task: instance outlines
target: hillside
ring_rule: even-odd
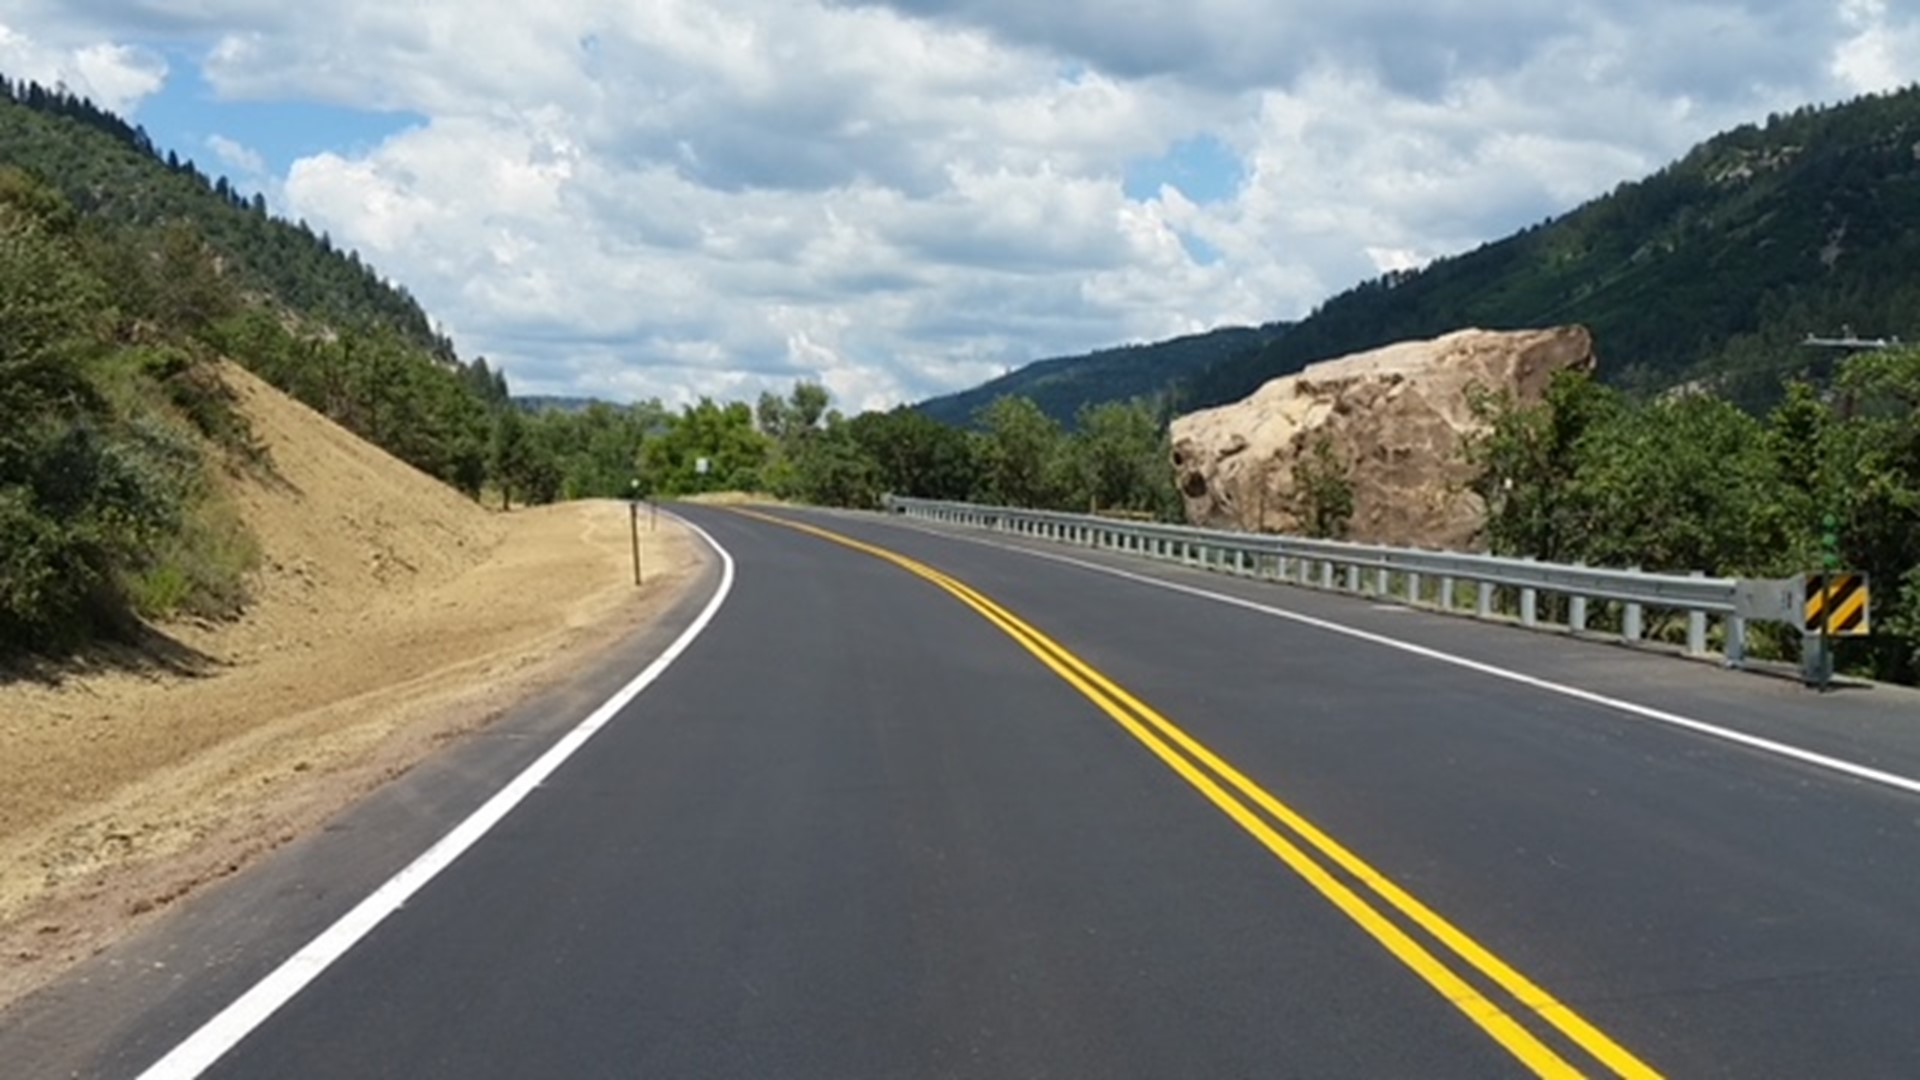
[[[273,469],[218,473],[213,486],[259,545],[247,612],[233,620],[178,619],[155,624],[169,646],[131,656],[95,655],[56,681],[0,680],[0,761],[7,761],[9,782],[0,786],[0,865],[25,869],[0,879],[0,1003],[154,907],[311,827],[345,802],[593,658],[672,601],[698,567],[697,545],[669,521],[642,535],[649,578],[645,590],[632,585],[625,506],[586,501],[504,514],[488,511],[231,364],[212,368]]]
[[[1265,348],[1191,375],[1182,390],[1194,408],[1237,400],[1274,377],[1296,372],[1310,362],[1472,326],[1505,329],[1581,323],[1593,330],[1604,376],[1624,385],[1656,389],[1711,374],[1724,392],[1748,405],[1764,404],[1776,396],[1781,374],[1808,367],[1824,375],[1832,361],[1799,345],[1811,333],[1835,333],[1848,326],[1867,336],[1920,337],[1920,87],[1828,108],[1805,108],[1716,136],[1662,171],[1558,218],[1416,272],[1386,275],[1335,297]]]
[[[213,179],[170,151],[163,156],[143,130],[79,97],[0,77],[0,165],[20,170],[59,194],[83,226],[83,257],[105,288],[97,300],[111,312],[164,315],[120,327],[120,342],[157,335],[194,355],[229,355],[338,422],[472,495],[486,483],[492,415],[509,394],[504,378],[481,360],[465,365],[410,295],[323,235],[271,216],[263,199],[242,197],[224,178]]]
[[[1123,346],[1080,355],[1040,360],[974,388],[922,402],[915,408],[933,418],[959,427],[973,424],[976,411],[1001,396],[1023,396],[1032,399],[1047,415],[1063,425],[1073,425],[1082,406],[1147,398],[1168,401],[1183,378],[1235,355],[1253,350],[1285,333],[1287,325],[1275,323],[1257,328],[1226,328],[1150,344]]]
[[[263,294],[315,322],[390,329],[410,344],[451,360],[452,344],[435,332],[426,314],[404,288],[390,283],[352,252],[336,250],[327,236],[272,216],[260,196],[244,197],[223,178],[213,178],[171,152],[162,154],[143,130],[81,98],[29,82],[16,83],[0,75],[0,162],[23,168],[58,189],[83,215],[118,226],[145,229],[184,222],[224,257],[242,290]]]
[[[256,544],[215,482],[222,473],[268,467],[215,365],[230,358],[394,455],[474,497],[487,485],[524,489],[530,454],[515,455],[511,473],[496,468],[495,434],[509,387],[483,360],[463,364],[408,295],[304,227],[286,223],[170,154],[163,161],[144,132],[79,98],[0,78],[0,419],[0,642],[0,660],[24,652],[63,656],[105,637],[138,637],[140,622],[188,614],[225,619],[245,609]]]

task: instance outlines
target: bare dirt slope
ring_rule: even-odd
[[[690,582],[700,557],[691,536],[666,522],[645,537],[649,582],[643,590],[631,584],[626,507],[617,503],[576,503],[506,514],[488,512],[234,367],[226,372],[272,459],[277,476],[235,479],[235,492],[264,555],[249,614],[236,623],[161,627],[169,638],[206,658],[191,672],[111,671],[44,683],[0,685],[0,1005],[98,947],[141,915],[296,835],[460,732],[479,726],[525,696],[552,684],[665,608]]]

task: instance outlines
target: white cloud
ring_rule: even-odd
[[[1914,81],[1917,75],[1915,57],[1920,55],[1920,15],[1909,14],[1903,22],[1894,18],[1884,0],[1840,0],[1841,21],[1854,33],[1835,50],[1830,68],[1835,79],[1853,93],[1867,93],[1893,90]]]
[[[1185,0],[1115,6],[1105,0],[902,0],[889,4],[825,4],[803,0],[547,0],[342,1],[324,6],[233,0],[127,7],[112,0],[14,0],[71,57],[90,40],[168,41],[199,52],[210,84],[230,99],[321,101],[427,117],[371,149],[319,153],[291,166],[283,203],[407,283],[464,347],[504,362],[519,387],[630,396],[756,393],[802,376],[823,378],[850,409],[967,385],[1035,356],[1298,314],[1357,280],[1465,248],[1542,219],[1659,166],[1714,131],[1803,103],[1898,85],[1920,71],[1920,21],[1881,0],[1727,0],[1537,3],[1503,0],[1307,4],[1301,0]],[[1126,194],[1129,168],[1204,134],[1240,157],[1230,196],[1199,205],[1171,187],[1140,199]]]
[[[207,146],[221,162],[248,178],[257,177],[266,170],[265,162],[258,152],[231,138],[215,133],[207,138]]]
[[[0,20],[0,69],[15,79],[36,81],[48,87],[62,86],[122,115],[134,113],[141,102],[162,87],[168,72],[164,58],[149,49],[104,41],[70,45],[46,41]]]

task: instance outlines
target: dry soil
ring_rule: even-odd
[[[488,511],[358,439],[235,367],[226,371],[272,461],[272,474],[228,478],[264,553],[248,614],[234,623],[164,625],[174,664],[129,663],[126,655],[49,682],[19,679],[0,688],[0,1005],[44,982],[175,900],[295,837],[460,734],[482,726],[527,696],[559,681],[669,606],[692,581],[701,557],[696,540],[663,517],[658,531],[643,531],[648,584],[632,585],[626,506],[608,502],[574,503],[504,514]]]

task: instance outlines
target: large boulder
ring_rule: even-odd
[[[1570,369],[1591,370],[1596,363],[1587,329],[1573,326],[1543,330],[1508,332],[1464,330],[1430,341],[1406,342],[1309,366],[1296,375],[1274,379],[1243,401],[1177,418],[1171,429],[1173,461],[1189,521],[1197,525],[1281,533],[1304,533],[1294,467],[1326,439],[1334,469],[1344,469],[1354,498],[1348,537],[1364,542],[1460,549],[1473,548],[1484,525],[1485,505],[1467,487],[1475,474],[1463,451],[1467,439],[1482,429],[1471,408],[1475,387],[1508,394],[1522,402],[1539,402],[1555,372]]]

